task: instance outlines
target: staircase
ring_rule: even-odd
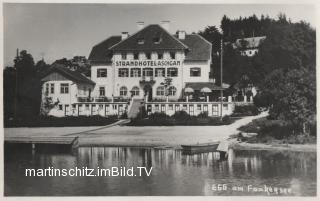
[[[129,119],[133,118],[137,117],[137,116],[139,112],[140,107],[143,106],[143,100],[141,99],[133,99],[131,105],[129,109],[128,116],[128,118],[131,118]]]

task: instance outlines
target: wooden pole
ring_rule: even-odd
[[[222,87],[223,83],[223,39],[221,39],[221,51],[220,56],[221,54],[220,69],[220,84],[221,88],[220,93],[220,99],[221,97],[220,104],[221,102],[220,115],[221,119],[222,119],[222,115],[223,115],[222,111],[223,107],[223,91],[222,89],[223,85]]]

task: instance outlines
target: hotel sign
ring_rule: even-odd
[[[113,64],[114,66],[119,67],[174,67],[183,65],[181,60],[125,60],[123,61],[114,61]]]

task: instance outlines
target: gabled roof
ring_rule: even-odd
[[[186,57],[185,60],[188,61],[197,61],[201,60],[206,61],[210,59],[211,57],[211,53],[212,47],[211,43],[204,39],[204,38],[197,34],[189,34],[191,35],[186,35],[185,39],[180,41],[187,45],[189,47],[189,51],[186,53]]]
[[[80,73],[75,71],[72,71],[69,69],[60,64],[53,64],[51,68],[41,76],[43,78],[50,74],[54,72],[56,72],[62,75],[68,79],[69,79],[77,83],[87,84],[91,85],[95,85],[95,82],[94,82],[86,77]]]
[[[266,38],[266,36],[261,36],[259,37],[254,37],[239,39],[236,40],[235,43],[232,44],[234,49],[238,48],[251,49],[258,48],[261,44]],[[245,47],[243,47],[243,41],[245,41],[244,44],[245,42]]]
[[[163,28],[159,25],[155,24],[151,24],[142,29],[126,39],[122,41],[110,48],[111,50],[116,51],[138,51],[145,50],[143,51],[162,50],[171,50],[169,49],[175,50],[179,49],[184,50],[188,49],[188,46],[187,46],[169,33]],[[158,44],[153,41],[157,38],[160,38],[160,43]],[[144,44],[138,44],[138,40],[144,40]]]
[[[121,40],[121,36],[112,36],[107,39],[101,42],[93,47],[89,56],[88,60],[90,60],[91,64],[100,64],[111,63],[112,56],[112,52],[109,48],[114,45],[120,42]]]

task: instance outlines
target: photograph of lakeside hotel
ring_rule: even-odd
[[[137,32],[131,35],[127,32],[123,32],[118,36],[111,36],[93,47],[89,56],[89,60],[91,67],[91,76],[89,77],[56,64],[42,77],[42,99],[41,110],[47,110],[45,103],[48,97],[54,102],[54,106],[49,108],[48,115],[60,117],[64,116],[97,115],[106,116],[127,114],[130,119],[138,114],[140,106],[144,106],[148,114],[157,112],[161,112],[171,115],[182,110],[193,116],[205,112],[210,116],[219,116],[230,115],[233,111],[235,104],[249,104],[254,98],[244,96],[243,103],[236,103],[234,97],[224,96],[221,103],[221,91],[227,90],[228,84],[217,84],[211,75],[216,72],[210,72],[210,66],[212,62],[212,44],[198,34],[189,34],[184,31],[178,31],[173,35],[169,34],[170,21],[163,21],[159,24],[146,25],[142,22],[137,22]],[[255,48],[252,52],[258,52]]]

